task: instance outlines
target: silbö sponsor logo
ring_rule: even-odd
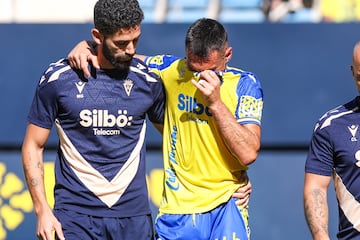
[[[196,98],[182,94],[178,94],[178,104],[177,106],[179,110],[184,111],[188,114],[185,115],[188,121],[192,121],[197,123],[200,124],[208,124],[208,118],[212,116],[212,115],[208,107],[203,104],[199,103],[198,102]]]
[[[80,112],[80,117],[81,121],[80,122],[81,126],[86,127],[92,127],[94,135],[120,135],[121,133],[120,129],[127,126],[131,126],[133,117],[127,115],[127,110],[118,110],[117,115],[110,114],[108,110],[95,109],[91,110],[85,109]]]
[[[185,94],[179,94],[178,97],[178,109],[184,111],[195,114],[200,115],[204,113],[208,116],[212,116],[212,115],[208,107],[203,105],[203,104],[197,102],[197,99],[193,97],[184,95]]]

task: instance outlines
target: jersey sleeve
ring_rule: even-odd
[[[46,71],[44,71],[36,88],[35,93],[30,109],[28,116],[28,121],[31,123],[44,128],[51,129],[56,117],[58,108],[57,101],[57,82],[62,72],[63,72],[71,68],[66,64],[64,64],[62,60],[58,61],[58,62],[50,64]]]
[[[171,55],[157,55],[153,56],[147,56],[144,61],[145,61],[145,63],[149,68],[150,70],[160,77],[162,81],[163,81],[161,72],[166,69],[170,67],[172,64],[174,62],[180,59],[181,58]]]
[[[333,172],[333,152],[328,131],[327,132],[327,128],[322,129],[318,127],[314,132],[311,140],[307,157],[305,165],[305,172],[309,173],[318,174],[326,176],[331,176]]]
[[[153,77],[158,80],[157,82],[153,84],[152,88],[153,96],[154,101],[153,104],[150,108],[147,113],[149,118],[151,122],[163,124],[164,122],[164,118],[165,98],[165,93],[163,85],[160,79],[154,74],[153,73]]]
[[[239,100],[238,105],[236,109],[235,116],[238,122],[244,124],[254,124],[261,125],[262,114],[263,106],[263,93],[262,88],[258,79],[253,73],[245,72],[241,75],[239,83],[236,90],[238,97],[239,95]]]

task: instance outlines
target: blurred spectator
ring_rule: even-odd
[[[267,17],[268,21],[273,22],[285,22],[289,23],[294,22],[300,23],[301,22],[318,22],[321,20],[321,16],[320,12],[319,7],[320,0],[264,0],[263,5],[263,9],[264,13]]]
[[[264,0],[263,3],[262,8],[265,15],[268,21],[272,22],[276,22],[277,21],[283,17],[287,11],[285,4],[283,0]]]
[[[263,10],[265,15],[270,22],[277,22],[281,20],[288,12],[288,6],[287,8],[288,1],[286,0],[264,0],[263,3]]]
[[[320,0],[297,0],[296,4],[295,1],[290,1],[288,5],[289,10],[282,20],[282,22],[287,23],[316,23],[321,21],[320,2]]]
[[[321,10],[322,17],[322,21],[327,22],[350,22],[359,21],[360,19],[360,0],[321,0],[320,10]]]

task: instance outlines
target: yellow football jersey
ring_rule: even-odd
[[[164,186],[163,199],[159,209],[160,213],[181,214],[199,213],[206,212],[213,209],[222,203],[228,201],[231,196],[241,185],[245,184],[241,177],[247,167],[241,165],[228,149],[223,140],[210,111],[205,104],[201,92],[191,83],[191,79],[196,78],[196,74],[187,68],[186,60],[168,55],[158,55],[160,56],[147,57],[145,61],[152,71],[159,75],[163,81],[166,93],[166,101],[163,140],[164,176]],[[239,123],[244,124],[250,123],[260,125],[263,103],[263,95],[260,83],[253,74],[234,68],[228,67],[222,73],[221,96],[223,101]]]

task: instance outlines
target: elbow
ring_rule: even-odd
[[[255,162],[258,156],[259,150],[260,149],[255,149],[257,150],[249,151],[243,155],[240,159],[241,159],[241,163],[246,166],[250,165]]]
[[[257,155],[255,156],[250,156],[245,159],[244,164],[245,165],[247,166],[250,165],[256,161],[257,157]]]
[[[241,159],[243,164],[246,166],[250,165],[255,162],[258,157],[260,150],[261,145],[260,141],[260,137],[258,137],[258,134],[254,134],[254,136],[255,138],[245,146],[242,146],[246,148],[241,149],[242,154],[240,159]]]

